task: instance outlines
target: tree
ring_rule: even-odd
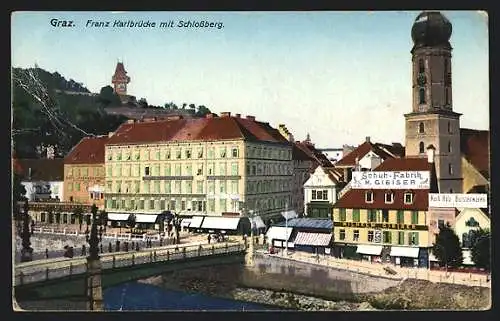
[[[183,103],[182,106],[183,111],[186,107],[188,105],[186,104],[188,103]]]
[[[490,241],[491,237],[489,229],[485,229],[479,228],[481,229],[476,230],[472,233],[471,244],[472,245],[471,252],[471,257],[473,261],[477,267],[484,268],[488,270],[490,269]]]
[[[453,267],[458,267],[462,265],[463,261],[463,255],[458,236],[455,233],[451,228],[449,224],[441,227],[439,233],[436,237],[436,241],[433,246],[432,252],[439,262],[440,266]]]
[[[207,114],[211,113],[210,109],[209,109],[203,105],[201,105],[197,107],[199,108],[198,109],[195,115],[201,117],[205,116]]]
[[[97,101],[101,103],[104,106],[102,107],[121,105],[121,101],[119,96],[115,93],[113,88],[109,85],[101,88],[99,96],[97,97]]]
[[[128,217],[127,222],[127,226],[131,229],[131,233],[132,233],[132,229],[135,227],[136,223],[136,218],[135,214],[131,213]]]
[[[149,105],[146,99],[144,98],[140,98],[142,99],[139,99],[138,103],[139,107],[143,108],[147,108]]]

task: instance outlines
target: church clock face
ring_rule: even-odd
[[[125,84],[118,84],[117,87],[118,90],[121,91],[125,91],[126,89],[126,88]]]

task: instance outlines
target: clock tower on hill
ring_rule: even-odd
[[[116,66],[114,75],[112,77],[112,82],[114,86],[114,92],[119,95],[127,95],[127,85],[130,81],[130,78],[125,70],[124,66],[122,62],[118,62]]]
[[[453,111],[452,104],[452,80],[451,57],[452,48],[449,41],[452,33],[452,26],[448,19],[439,12],[425,11],[418,15],[413,25],[411,33],[414,45],[411,51],[412,57],[412,90],[413,96],[412,111],[405,115],[405,143],[407,156],[413,156],[426,157],[426,148],[432,144],[435,148],[435,163],[439,189],[439,193],[462,193],[462,179],[460,141],[460,114]]]

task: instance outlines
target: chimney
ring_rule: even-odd
[[[209,119],[210,118],[214,118],[213,114],[211,113],[207,113],[209,114],[206,114],[205,118]]]
[[[366,136],[365,140],[367,143],[371,143],[371,141],[370,136]]]
[[[434,163],[435,157],[435,148],[432,144],[427,147],[427,153],[428,163]]]
[[[241,116],[241,114],[237,113],[235,115],[236,118],[240,118]]]
[[[255,121],[255,116],[252,116],[248,115],[247,114],[246,119],[250,120]]]
[[[108,134],[108,138],[111,138],[114,134],[114,132],[109,132]]]

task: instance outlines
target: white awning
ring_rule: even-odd
[[[397,257],[403,257],[418,258],[419,252],[419,248],[411,247],[401,247],[391,246],[390,256]]]
[[[155,223],[158,216],[158,214],[135,214],[136,222],[139,223]]]
[[[181,227],[189,227],[190,223],[191,223],[191,219],[187,218],[186,218],[182,220],[181,223]]]
[[[382,250],[382,246],[380,245],[369,245],[361,244],[357,246],[357,253],[368,255],[380,255]]]
[[[332,236],[332,234],[324,233],[313,233],[299,232],[296,237],[294,241],[295,245],[300,245],[321,246],[328,246],[330,243]]]
[[[240,222],[240,217],[211,217],[207,216],[204,220],[202,225],[201,228],[206,229],[210,229],[231,230],[236,230],[238,226],[239,220]]]
[[[287,227],[271,226],[268,231],[267,230],[266,237],[269,244],[273,240],[281,240],[285,241],[289,240],[291,234],[293,229],[292,227]]]
[[[108,220],[117,221],[124,221],[128,220],[130,213],[108,213]]]
[[[299,217],[298,216],[298,214],[293,210],[289,210],[291,211],[287,211],[281,212],[281,215],[286,219],[290,219]]]
[[[201,225],[203,221],[204,217],[205,216],[193,216],[191,219],[190,228],[200,228]]]
[[[261,217],[259,216],[255,216],[250,218],[251,223],[253,223],[253,227],[257,229],[264,228],[266,228],[266,226],[263,221]]]

